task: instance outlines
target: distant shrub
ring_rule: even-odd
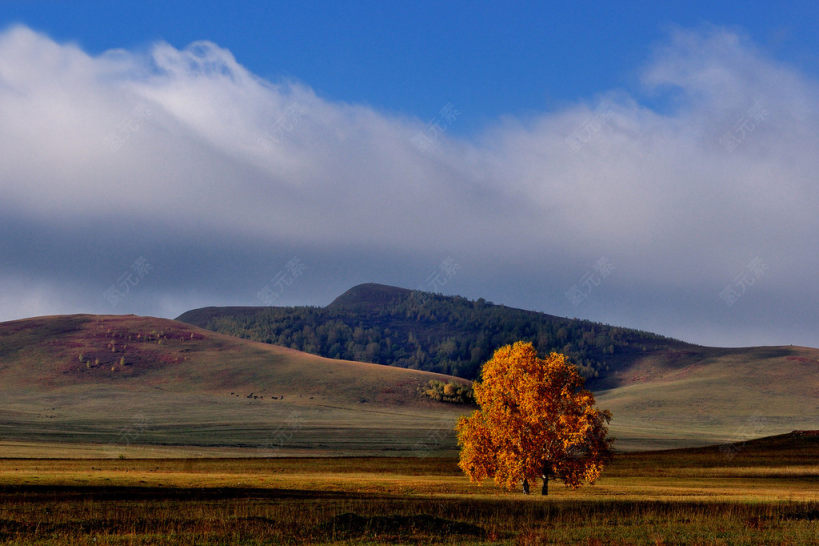
[[[430,380],[422,389],[422,394],[433,400],[450,403],[467,404],[475,403],[471,386],[453,382],[446,383],[436,380]]]

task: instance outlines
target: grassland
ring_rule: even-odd
[[[796,429],[819,429],[819,349],[792,347],[755,347],[739,349],[704,349],[677,353],[664,353],[644,356],[614,375],[619,387],[595,393],[598,406],[611,410],[614,418],[610,427],[621,448],[660,449],[741,441],[752,438],[773,435]]]
[[[419,396],[419,388],[431,379],[454,381],[458,379],[416,370],[328,359],[288,349],[222,335],[179,322],[146,317],[75,315],[37,318],[0,324],[0,456],[103,457],[220,457],[416,455],[420,452],[452,456],[455,446],[453,423],[471,407],[432,402]],[[819,427],[819,350],[795,347],[682,351],[648,355],[617,371],[613,380],[619,387],[595,393],[600,407],[613,411],[611,430],[619,450],[658,449],[712,444]]]
[[[473,485],[458,471],[455,459],[434,457],[400,458],[154,459],[129,460],[95,459],[0,459],[0,539],[6,543],[95,544],[143,544],[166,542],[183,544],[254,543],[392,543],[643,544],[719,543],[728,544],[818,544],[819,535],[819,437],[786,436],[734,445],[730,450],[714,448],[661,452],[620,454],[597,484],[574,491],[555,486],[548,497],[505,491],[489,483]]]
[[[819,435],[790,435],[742,443],[746,438],[783,430],[819,428],[816,349],[772,348],[644,358],[620,372],[621,387],[598,393],[598,404],[615,412],[612,427],[620,453],[598,484],[575,491],[553,486],[547,499],[470,483],[456,467],[452,427],[456,418],[472,408],[433,402],[418,394],[429,379],[455,379],[420,371],[328,359],[222,335],[165,319],[76,315],[0,324],[0,542],[18,544],[419,543],[756,544],[760,543],[819,544]],[[717,447],[631,454],[623,448],[719,443],[739,439],[740,443]]]
[[[18,454],[21,449],[48,447],[47,456],[116,456],[120,454],[150,456],[162,452],[177,456],[218,455],[270,456],[305,453],[349,455],[408,453],[442,442],[442,448],[453,448],[452,424],[465,408],[427,400],[418,392],[430,379],[457,381],[447,376],[372,364],[327,359],[284,348],[221,335],[178,322],[145,317],[73,315],[0,323],[0,457],[9,449]]]

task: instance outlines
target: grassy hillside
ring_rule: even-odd
[[[672,358],[667,355],[652,355],[636,360],[632,365],[618,373],[617,382],[623,386],[596,392],[598,405],[613,411],[612,430],[631,445],[642,448],[683,446],[688,445],[743,441],[749,438],[782,433],[797,429],[819,429],[819,350],[801,347],[759,347],[742,349],[711,349]]]
[[[0,323],[0,442],[73,442],[106,444],[113,453],[135,444],[180,445],[251,448],[261,455],[309,449],[314,453],[400,452],[411,453],[452,447],[451,424],[464,407],[431,401],[418,392],[430,379],[456,380],[436,374],[363,363],[327,359],[284,348],[237,339],[170,320],[141,317],[72,315]]]
[[[425,455],[454,452],[455,440],[452,429],[457,416],[472,410],[469,406],[438,403],[418,394],[430,380],[456,381],[451,377],[395,367],[328,359],[277,346],[234,338],[175,321],[142,317],[74,315],[0,323],[0,455],[53,454],[63,456],[240,456],[375,454]],[[738,441],[798,429],[819,429],[819,350],[795,347],[716,349],[694,347],[643,353],[608,376],[617,387],[596,391],[599,406],[614,412],[611,428],[618,450],[658,449]]]
[[[493,305],[482,300],[472,301],[373,284],[355,287],[324,308],[207,308],[184,313],[179,319],[220,331],[267,342],[282,343],[333,356],[341,346],[341,353],[394,365],[424,367],[474,375],[475,361],[484,362],[498,346],[520,339],[533,341],[541,353],[553,350],[567,353],[585,371],[588,386],[598,393],[598,405],[613,411],[612,431],[620,449],[668,448],[734,441],[765,434],[776,434],[798,429],[819,428],[819,350],[797,347],[715,348],[692,345],[653,334]]]
[[[223,333],[257,341],[281,345],[332,358],[349,359],[438,372],[474,379],[482,365],[498,347],[520,340],[532,341],[541,353],[553,351],[566,353],[595,387],[613,386],[605,381],[609,376],[645,354],[694,351],[702,348],[651,333],[501,306],[480,299],[476,301],[375,284],[366,284],[352,288],[325,307],[211,307],[189,311],[181,315],[178,320]]]

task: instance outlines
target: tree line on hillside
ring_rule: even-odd
[[[247,339],[280,345],[331,358],[380,363],[453,375],[470,379],[476,378],[482,365],[498,347],[520,340],[532,342],[540,354],[559,352],[568,356],[587,379],[606,374],[614,358],[620,355],[662,348],[681,343],[659,335],[582,320],[564,318],[492,304],[482,299],[477,300],[419,292],[408,292],[389,301],[371,304],[318,307],[268,307],[219,312],[197,321],[194,311],[179,318],[218,332]]]

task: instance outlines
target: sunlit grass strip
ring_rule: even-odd
[[[787,463],[792,456],[783,451],[780,465],[772,453],[746,451],[741,458],[726,460],[709,452],[638,454],[620,457],[596,485],[575,491],[553,486],[548,498],[506,491],[489,484],[478,486],[469,483],[451,459],[352,458],[288,459],[0,460],[0,542],[57,544],[154,543],[199,544],[240,543],[353,543],[402,542],[557,544],[576,543],[630,543],[818,544],[819,492],[814,465]],[[352,529],[350,520],[363,525]]]

